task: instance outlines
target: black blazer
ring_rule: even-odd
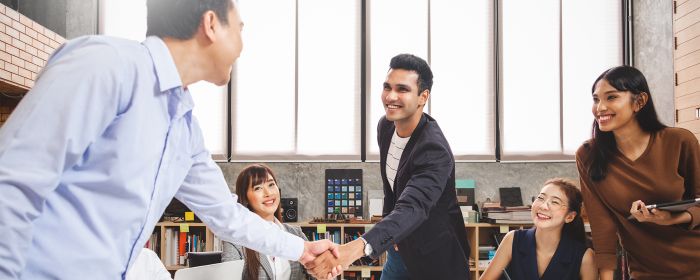
[[[455,175],[454,158],[448,143],[436,121],[427,114],[424,114],[402,153],[395,181],[395,192],[390,188],[386,173],[386,158],[395,128],[394,123],[383,117],[378,123],[378,140],[380,148],[380,162],[384,193],[383,219],[362,237],[372,246],[374,258],[389,249],[393,249],[394,242],[398,245],[400,254],[412,279],[469,279],[468,257],[470,251],[462,214],[457,203],[455,188]]]

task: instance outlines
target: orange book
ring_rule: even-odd
[[[178,245],[178,250],[179,256],[184,256],[186,252],[187,233],[188,232],[180,232]]]

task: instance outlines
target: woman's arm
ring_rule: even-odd
[[[598,270],[594,258],[594,253],[592,249],[587,249],[584,255],[581,263],[580,272],[580,280],[594,280],[598,279]]]
[[[488,280],[492,279],[496,280],[500,279],[500,277],[503,271],[509,264],[512,258],[512,248],[514,231],[511,231],[505,235],[505,236],[497,250],[494,258],[486,269],[481,276],[479,280]]]

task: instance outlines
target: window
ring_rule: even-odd
[[[391,58],[399,53],[409,53],[425,58],[432,66],[434,81],[430,101],[424,110],[437,119],[451,146],[457,160],[570,160],[577,147],[589,137],[592,122],[590,89],[595,78],[607,68],[623,63],[623,47],[622,2],[603,0],[574,1],[554,0],[483,0],[465,1],[431,0],[334,1],[310,0],[238,0],[236,4],[245,23],[243,32],[244,50],[234,67],[230,103],[227,99],[228,88],[203,83],[190,86],[207,147],[221,160],[230,154],[234,161],[285,160],[358,160],[365,154],[368,160],[377,160],[376,124],[385,113],[380,96]],[[145,0],[111,1],[101,0],[101,33],[141,40],[145,33]],[[363,136],[366,144],[364,151],[359,147]],[[363,94],[366,101],[364,108],[360,105]],[[229,120],[233,131],[226,131]],[[230,133],[231,147],[226,144]],[[364,118],[365,130],[360,129]]]
[[[226,160],[228,156],[227,140],[228,134],[226,113],[227,109],[228,86],[219,87],[207,82],[199,82],[188,87],[195,103],[193,113],[197,118],[203,133],[205,145],[215,160]],[[101,0],[99,4],[100,8],[100,34],[124,38],[139,41],[144,41],[146,32],[146,0],[123,0],[117,1]]]
[[[502,71],[501,82],[502,112],[501,148],[503,160],[554,159],[571,159],[576,150],[589,137],[593,118],[590,111],[592,83],[598,75],[608,68],[622,64],[622,40],[621,1],[584,1],[539,0],[535,1],[502,0],[502,33]]]
[[[239,0],[239,5],[245,24],[243,35],[245,49],[238,61],[235,73],[233,106],[234,140],[232,144],[233,160],[292,160],[307,159],[360,160],[360,154],[360,25],[360,2],[356,0],[334,1],[313,0],[295,1],[279,0],[275,1]]]

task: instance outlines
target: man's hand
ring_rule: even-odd
[[[345,270],[356,260],[364,256],[364,240],[356,239],[352,241],[340,246],[339,250],[340,252],[339,263]]]
[[[318,279],[328,279],[333,278],[341,274],[343,270],[341,266],[337,264],[337,260],[340,255],[337,244],[333,243],[328,240],[321,240],[317,241],[304,243],[304,251],[299,261],[307,270],[311,275]]]
[[[342,245],[338,248],[339,253],[334,256],[331,251],[327,251],[310,262],[305,266],[310,274],[316,278],[323,279],[327,276],[330,278],[336,276],[335,272],[339,272],[338,274],[342,273],[343,270],[348,268],[353,262],[364,255],[364,241],[357,239],[346,244]],[[331,271],[334,273],[329,273],[326,271]]]

